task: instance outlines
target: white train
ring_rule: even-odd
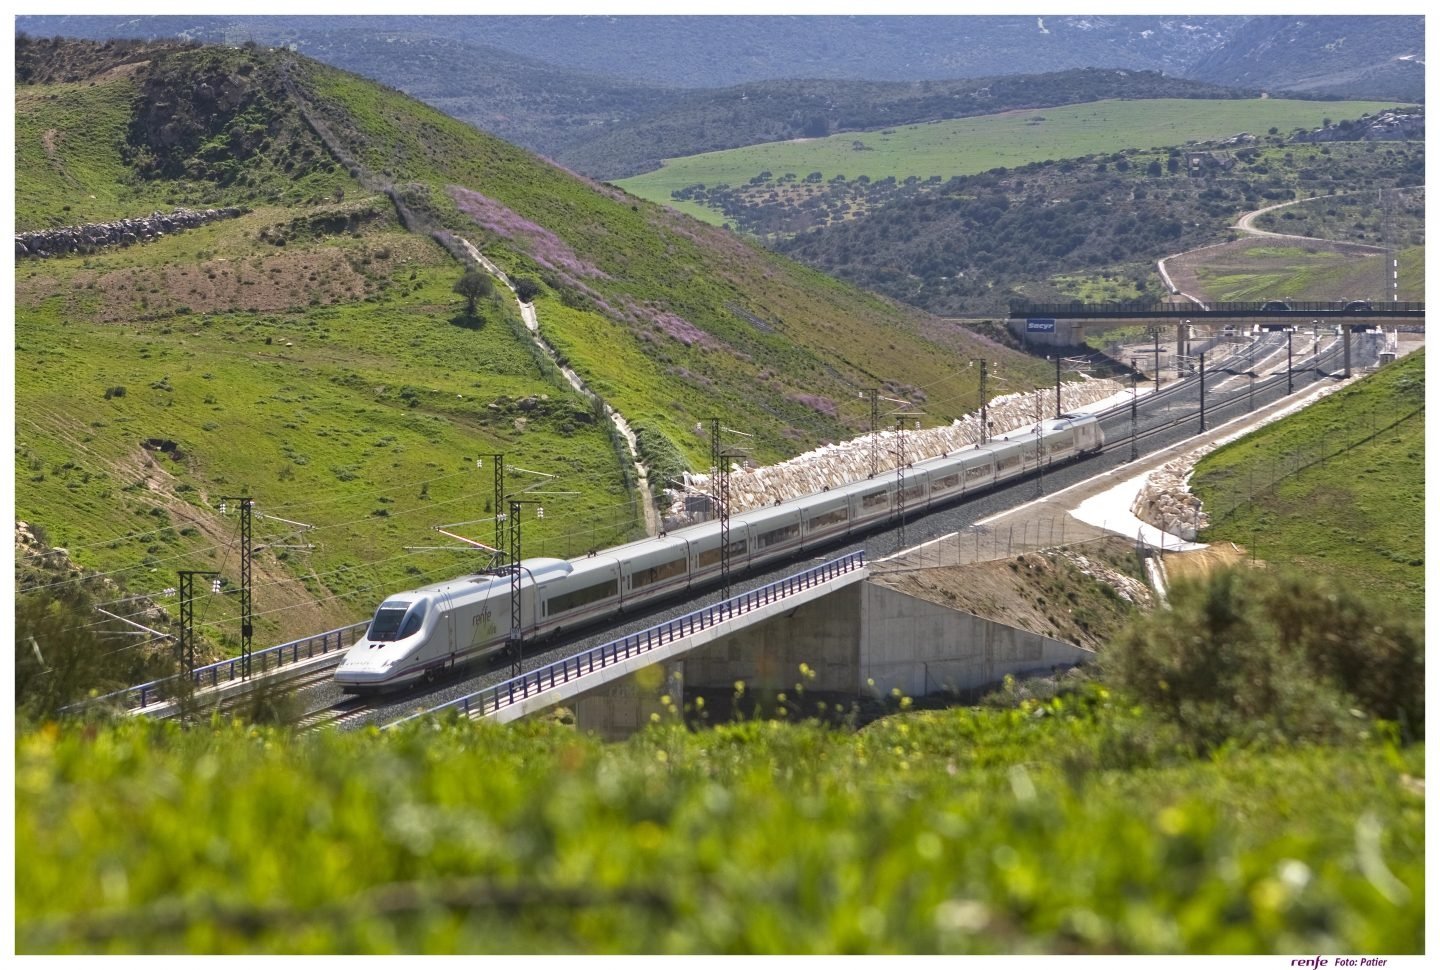
[[[720,522],[710,521],[574,559],[530,558],[522,561],[520,594],[521,625],[525,640],[539,640],[718,579],[721,571]],[[335,680],[350,694],[396,688],[505,647],[511,621],[511,584],[509,576],[470,575],[390,596],[381,603],[365,635],[350,648],[336,671]],[[733,574],[880,526],[897,515],[897,476],[892,472],[830,490],[730,517],[730,563]],[[1047,466],[1100,451],[1105,439],[1094,416],[1066,415],[1002,438],[907,467],[904,476],[904,507],[907,517]]]

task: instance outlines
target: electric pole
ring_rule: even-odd
[[[903,548],[905,543],[905,505],[906,501],[904,473],[907,466],[905,458],[903,422],[905,418],[918,418],[922,412],[899,412],[894,415],[897,440],[896,487],[897,536],[898,548]]]
[[[978,362],[980,366],[979,393],[981,408],[981,426],[980,443],[985,443],[989,440],[988,417],[987,372],[988,362],[986,358],[971,359],[971,365]]]
[[[869,477],[873,479],[878,471],[878,442],[877,438],[878,412],[878,388],[871,388],[861,392],[863,396],[868,396],[870,408],[869,426],[870,450],[870,468]]]
[[[183,669],[186,694],[193,685],[193,673],[195,668],[193,618],[193,580],[195,576],[219,576],[217,571],[178,570],[181,633],[177,649],[177,660]]]
[[[241,627],[242,679],[248,679],[251,675],[252,640],[253,631],[252,618],[252,514],[253,500],[247,496],[237,497],[221,497],[228,501],[236,501],[240,503],[241,580],[241,598],[240,603]]]
[[[711,419],[711,431],[712,460],[714,471],[711,481],[712,503],[720,523],[722,596],[728,598],[730,591],[731,557],[729,485],[729,464],[731,459],[744,456],[744,451],[725,449],[721,440],[722,431],[751,437],[747,433],[728,428],[722,428],[719,417]]]
[[[1199,356],[1200,396],[1200,433],[1205,433],[1205,353],[1202,351]]]
[[[1138,460],[1138,444],[1137,440],[1138,432],[1138,372],[1136,368],[1138,362],[1136,358],[1132,358],[1131,390],[1132,388],[1131,407],[1131,461]]]
[[[1293,394],[1293,339],[1294,327],[1289,327],[1286,332],[1287,334],[1287,395]]]

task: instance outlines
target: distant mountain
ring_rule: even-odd
[[[1415,17],[1321,16],[1304,18],[1273,16],[1253,18],[1238,29],[1226,43],[1198,60],[1189,71],[1190,76],[1216,83],[1279,89],[1314,95],[1399,99],[1420,101],[1424,100],[1424,18]]]
[[[1423,99],[1423,18],[1414,17],[855,17],[373,16],[64,16],[18,16],[16,29],[37,37],[181,39],[291,47],[318,60],[379,80],[472,124],[597,178],[620,178],[656,167],[659,159],[795,136],[818,124],[830,131],[958,116],[982,110],[984,105],[941,103],[947,94],[960,98],[1003,77],[1103,68],[1152,73],[1240,89],[1292,89],[1306,95]],[[1186,95],[1126,91],[1113,97],[1215,96],[1193,88]],[[927,83],[940,89],[896,94],[893,85]],[[994,111],[1024,105],[996,99]],[[750,98],[746,85],[765,85]]]
[[[1213,16],[986,16],[503,16],[380,16],[363,18],[324,16],[50,16],[17,18],[17,28],[42,37],[57,33],[100,40],[111,37],[184,37],[222,43],[296,44],[301,52],[327,62],[331,33],[360,27],[376,36],[425,35],[455,43],[494,47],[563,68],[633,82],[683,88],[723,87],[767,79],[816,78],[901,81],[1033,73],[1083,67],[1115,67],[1183,73],[1190,64],[1224,45],[1248,18]]]

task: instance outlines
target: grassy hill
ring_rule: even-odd
[[[221,496],[251,495],[272,519],[257,519],[256,641],[306,633],[365,615],[382,593],[462,571],[474,558],[407,550],[439,544],[433,526],[458,522],[481,541],[493,534],[489,453],[505,453],[510,465],[562,475],[564,497],[525,530],[527,553],[565,555],[634,535],[640,521],[618,445],[590,401],[574,393],[528,343],[513,300],[492,298],[470,319],[451,288],[462,272],[445,234],[467,237],[511,276],[536,280],[541,331],[595,391],[643,430],[653,468],[705,467],[710,443],[695,427],[713,416],[752,434],[755,458],[768,462],[864,429],[869,415],[856,389],[878,386],[924,398],[935,421],[974,407],[977,377],[953,362],[981,354],[1043,384],[1044,366],[616,190],[584,180],[376,84],[282,51],[199,48],[167,51],[71,82],[16,86],[17,229],[77,224],[183,206],[242,206],[245,214],[144,244],[16,264],[16,509],[77,561],[150,593],[175,584],[175,569],[220,569],[231,592],[238,577],[234,510],[220,514]],[[228,592],[196,612],[209,637],[233,637],[237,604]],[[146,439],[175,443],[164,453],[144,449]]]
[[[1247,547],[1254,558],[1294,566],[1306,572],[1333,578],[1338,584],[1401,613],[1421,618],[1424,613],[1425,505],[1425,353],[1416,352],[1291,417],[1261,429],[1210,454],[1197,465],[1191,487],[1204,502],[1212,523],[1200,538],[1207,542],[1231,541]]]
[[[1008,111],[969,118],[779,142],[667,160],[660,170],[618,181],[619,186],[642,197],[663,203],[688,186],[743,185],[763,171],[778,179],[790,174],[801,180],[818,171],[820,181],[859,179],[952,178],[1004,167],[1132,149],[1146,149],[1226,138],[1240,132],[1288,131],[1319,127],[1324,118],[1357,117],[1393,106],[1384,102],[1310,102],[1271,98],[1210,100],[1159,98],[1142,100],[1119,100]],[[688,206],[685,212],[722,222],[722,214]]]

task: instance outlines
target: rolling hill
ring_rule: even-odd
[[[17,29],[33,36],[63,35],[98,40],[125,37],[289,46],[309,56],[400,89],[468,122],[594,177],[613,180],[653,168],[663,159],[811,134],[901,124],[1107,97],[1194,97],[1216,87],[1323,98],[1423,100],[1423,19],[1418,17],[1012,16],[915,17],[541,16],[94,16],[60,15],[17,17]],[[1082,71],[1113,76],[1161,78],[1166,89],[1096,92],[1081,78],[1068,90],[1035,95],[1047,78]],[[989,104],[970,104],[976,90],[986,91]]]
[[[459,238],[471,242],[511,277],[533,281],[541,331],[562,360],[635,426],[654,477],[709,465],[708,418],[750,433],[754,459],[768,462],[865,429],[869,414],[856,390],[873,386],[923,402],[936,422],[976,406],[976,375],[955,363],[979,354],[1003,363],[1017,381],[1048,379],[1042,364],[614,189],[585,180],[391,90],[284,50],[57,45],[50,53],[91,73],[68,81],[16,85],[17,230],[93,224],[182,207],[235,207],[237,215],[128,246],[93,247],[16,264],[16,512],[82,564],[146,591],[172,585],[176,569],[219,568],[228,593],[236,580],[234,509],[221,513],[223,496],[255,497],[266,551],[257,560],[257,638],[312,631],[366,614],[380,593],[460,571],[475,558],[412,550],[437,545],[434,526],[458,522],[483,541],[494,527],[488,455],[505,453],[509,465],[561,476],[545,519],[526,524],[527,553],[566,555],[635,535],[640,520],[622,451],[595,403],[574,392],[529,341],[512,298],[483,300],[474,318],[451,290],[461,273]],[[233,627],[234,600],[222,592],[203,623],[217,638]],[[534,483],[512,477],[509,492]]]

